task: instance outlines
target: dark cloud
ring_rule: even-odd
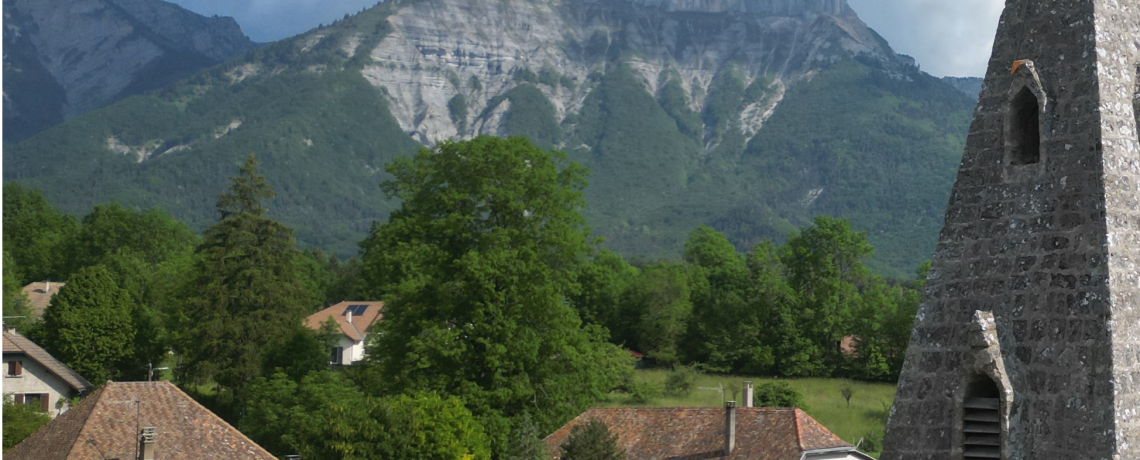
[[[938,76],[980,76],[984,74],[999,16],[1004,4],[1004,0],[849,0],[850,4],[869,25],[886,38],[896,51],[913,56],[924,70]],[[306,31],[322,23],[326,24],[376,4],[378,0],[172,0],[184,7],[200,14],[230,16],[235,18],[248,36],[259,42],[273,41]]]
[[[377,4],[378,0],[169,0],[187,9],[206,16],[216,15],[233,17],[252,40],[260,42],[274,41],[304,32],[322,24],[328,24],[335,20],[343,18],[345,14],[353,14]]]
[[[936,76],[984,76],[999,18],[1005,0],[848,0],[851,6],[867,24],[882,35],[897,52],[913,56],[924,70]]]

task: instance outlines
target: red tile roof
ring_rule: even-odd
[[[155,457],[166,460],[237,460],[241,459],[274,460],[273,456],[169,382],[109,382],[70,410],[55,419],[4,454],[6,460],[75,460],[136,459],[139,428],[152,427],[156,430]]]
[[[614,407],[610,408],[592,408],[550,435],[545,440],[555,453],[555,458],[560,458],[561,454],[558,448],[567,440],[573,426],[592,420],[600,420],[618,435],[619,448],[625,450],[627,460],[652,460],[675,459],[695,460],[720,457],[730,460],[800,460],[805,451],[825,449],[855,449],[799,409],[736,407],[736,436],[735,447],[731,455],[724,457],[725,427],[725,409],[717,407],[685,407],[663,408],[633,407]]]
[[[334,320],[342,333],[355,341],[362,340],[364,334],[368,333],[373,324],[382,317],[383,301],[344,301],[327,308],[306,318],[306,326],[315,330],[319,330],[322,324],[330,318]],[[348,311],[350,306],[365,306],[363,314],[353,315],[351,323],[349,321]]]
[[[41,347],[15,331],[3,331],[3,355],[23,355],[37,362],[53,374],[65,381],[74,391],[81,393],[90,389],[93,385],[80,375],[54,357]]]
[[[31,283],[23,287],[22,291],[28,302],[29,309],[32,319],[37,319],[41,318],[45,309],[50,303],[52,296],[58,293],[65,283],[49,281],[40,281]]]

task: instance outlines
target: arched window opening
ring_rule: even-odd
[[[1010,165],[1021,165],[1034,164],[1040,162],[1039,100],[1029,88],[1023,88],[1014,98],[1011,103],[1009,115],[1011,117],[1010,124],[1010,137],[1009,143],[1011,150]]]
[[[964,438],[964,458],[969,459],[987,459],[1000,458],[1002,440],[1000,418],[1000,392],[995,382],[986,376],[976,376],[968,386],[964,404],[964,418],[963,422]]]

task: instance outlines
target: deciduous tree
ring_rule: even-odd
[[[135,332],[131,316],[133,307],[130,295],[116,283],[111,273],[101,265],[82,269],[73,275],[45,311],[40,340],[43,346],[54,356],[96,385],[100,385],[108,379],[119,378],[118,366],[132,354]]]
[[[428,390],[461,397],[494,438],[497,453],[503,451],[513,418],[530,411],[544,429],[551,430],[591,405],[620,382],[628,370],[624,353],[604,341],[604,332],[596,326],[583,327],[576,312],[565,302],[574,285],[574,274],[587,249],[587,231],[581,212],[585,170],[576,164],[559,165],[565,154],[542,151],[521,138],[480,137],[466,142],[446,142],[388,166],[394,179],[382,185],[389,195],[401,199],[402,205],[362,243],[364,278],[370,292],[385,299],[385,317],[369,355],[378,367],[385,391]]]

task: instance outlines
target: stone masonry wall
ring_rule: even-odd
[[[966,332],[974,312],[992,310],[1012,396],[1002,420],[1005,459],[1070,458],[1140,458],[1140,332],[1134,326],[1140,318],[1140,275],[1135,264],[1140,260],[1140,165],[1132,100],[1135,95],[1140,2],[1135,0],[1009,0],[1000,23],[985,83],[947,213],[888,426],[884,459],[963,459],[962,407],[966,383],[973,375],[965,364],[969,350]],[[1029,85],[1040,101],[1041,154],[1039,163],[1018,166],[1009,164],[1007,106],[1021,87]],[[1011,73],[1015,60],[1032,60]]]

